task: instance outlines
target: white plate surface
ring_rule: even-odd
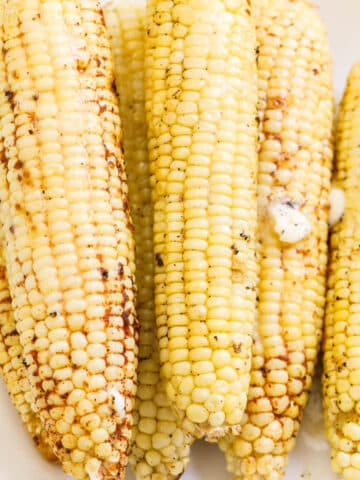
[[[60,468],[46,463],[36,452],[9,400],[2,384],[0,384],[0,480],[70,480],[67,476],[63,474]],[[353,62],[360,57],[360,31],[359,27],[360,13],[360,0],[315,0],[329,31],[330,41],[334,59],[334,79],[337,100],[341,97],[346,77]],[[285,480],[335,480],[336,476],[331,472],[329,460],[329,452],[323,431],[319,390],[317,385],[307,408],[295,451],[292,453]],[[216,446],[200,441],[193,446],[191,462],[182,480],[230,480],[231,476],[226,473],[224,458]],[[133,476],[129,473],[126,480],[132,480]]]

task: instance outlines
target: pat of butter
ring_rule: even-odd
[[[332,187],[330,191],[329,199],[330,205],[329,217],[328,222],[330,227],[333,227],[342,217],[344,213],[345,209],[345,195],[342,189],[336,187]]]
[[[123,395],[118,392],[115,388],[113,388],[108,392],[113,396],[114,400],[114,408],[117,414],[122,417],[125,415],[125,399]]]
[[[299,206],[290,201],[277,201],[270,204],[269,209],[269,214],[273,223],[273,227],[282,242],[294,244],[302,240],[310,234],[311,230],[311,225],[306,215],[299,210]]]
[[[86,472],[89,476],[89,480],[101,480],[99,470],[100,472],[100,465],[101,465],[99,460],[95,458],[91,458],[87,463],[85,467]]]

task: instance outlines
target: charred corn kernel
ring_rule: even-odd
[[[6,269],[2,253],[0,253],[0,372],[10,397],[22,420],[38,448],[45,458],[52,461],[56,460],[47,440],[46,433],[42,427],[39,419],[34,412],[32,408],[32,397],[29,383],[25,373],[25,367],[23,357],[23,351],[15,325],[15,321],[12,309],[8,283],[6,276]],[[3,76],[3,70],[0,75]]]
[[[1,207],[0,216],[5,235],[4,252],[16,324],[23,350],[35,410],[45,428],[51,446],[62,464],[64,471],[77,479],[104,480],[123,477],[127,458],[127,450],[132,426],[131,413],[135,393],[136,345],[137,334],[134,307],[134,256],[123,161],[120,148],[121,136],[116,95],[112,88],[113,79],[111,55],[100,6],[95,0],[25,0],[9,0],[5,5],[1,54],[0,125],[1,139],[5,146],[0,189]]]
[[[151,0],[148,7],[146,60],[145,64],[147,121],[149,128],[149,152],[154,206],[155,301],[162,372],[168,397],[183,422],[183,427],[195,435],[205,435],[211,440],[237,429],[246,403],[248,387],[257,277],[257,267],[255,259],[256,209],[256,181],[257,167],[256,144],[257,132],[255,119],[256,95],[255,34],[248,4],[245,0],[230,2],[215,0],[208,2],[181,0],[165,1]],[[225,390],[235,394],[236,402],[228,404],[221,396]]]
[[[184,471],[188,463],[192,438],[189,434],[183,434],[180,423],[176,418],[164,393],[164,386],[159,377],[160,370],[154,304],[154,282],[153,227],[149,164],[145,115],[144,57],[145,53],[145,2],[115,0],[104,5],[105,19],[110,37],[115,67],[116,81],[120,102],[120,113],[123,121],[125,158],[128,173],[129,195],[132,216],[135,228],[135,239],[137,247],[136,264],[136,278],[138,290],[137,311],[140,324],[138,382],[138,391],[134,411],[133,444],[129,460],[138,479],[150,480],[175,479]],[[146,387],[151,387],[150,395],[143,396]],[[176,442],[180,435],[182,441]]]
[[[242,429],[240,435],[227,437],[220,442],[221,449],[225,451],[228,469],[233,474],[247,480],[261,479],[277,480],[282,478],[289,451],[293,448],[295,438],[311,384],[320,339],[325,299],[325,276],[327,256],[327,227],[332,149],[333,96],[331,84],[331,62],[324,28],[311,4],[302,0],[256,0],[253,6],[259,47],[258,60],[260,139],[258,187],[258,210],[260,225],[258,253],[260,272],[257,330],[253,350],[251,381],[246,412],[242,420]],[[284,232],[275,228],[272,209],[274,203],[286,209],[287,225],[283,225]]]
[[[330,256],[325,326],[323,390],[325,421],[328,439],[332,449],[332,466],[335,472],[339,474],[341,479],[348,480],[358,478],[360,474],[359,450],[360,442],[360,399],[358,386],[360,377],[358,312],[360,299],[358,294],[360,265],[358,224],[360,217],[358,198],[358,150],[360,103],[358,96],[360,88],[360,61],[353,68],[349,76],[338,119],[334,186],[344,193],[344,213],[339,222],[333,227],[330,240]]]

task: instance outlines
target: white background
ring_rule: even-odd
[[[0,384],[0,480],[67,480],[68,478],[61,472],[60,468],[46,463],[37,453],[24,430],[18,417],[12,407],[2,384]],[[347,74],[353,62],[360,57],[360,30],[359,26],[360,12],[360,0],[316,0],[328,29],[334,60],[334,77],[337,100],[341,96]],[[329,454],[322,429],[320,402],[319,394],[315,394],[308,406],[296,449],[291,456],[290,462],[285,480],[335,480],[336,476],[331,473],[329,461]],[[203,442],[197,442],[193,447],[190,465],[182,480],[227,480],[232,477],[226,473],[223,456],[218,450],[216,445],[210,445]],[[129,480],[133,475],[128,475]]]

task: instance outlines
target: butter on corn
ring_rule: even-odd
[[[296,243],[307,237],[311,231],[311,225],[305,214],[300,211],[298,206],[290,201],[274,201],[269,206],[269,214],[275,231],[281,241],[287,243]]]
[[[330,199],[329,226],[332,227],[337,223],[338,223],[344,214],[345,208],[345,194],[343,189],[333,186],[330,191]]]
[[[333,95],[331,80],[331,62],[327,38],[323,25],[311,3],[301,0],[254,0],[253,9],[259,46],[258,59],[260,139],[258,189],[259,233],[258,255],[260,267],[258,294],[258,317],[253,353],[251,380],[246,411],[242,419],[241,431],[238,436],[229,436],[220,441],[220,448],[225,452],[228,470],[241,480],[280,480],[283,476],[288,454],[293,448],[310,388],[321,337],[325,298],[325,279],[327,260],[327,230],[332,152]]]

